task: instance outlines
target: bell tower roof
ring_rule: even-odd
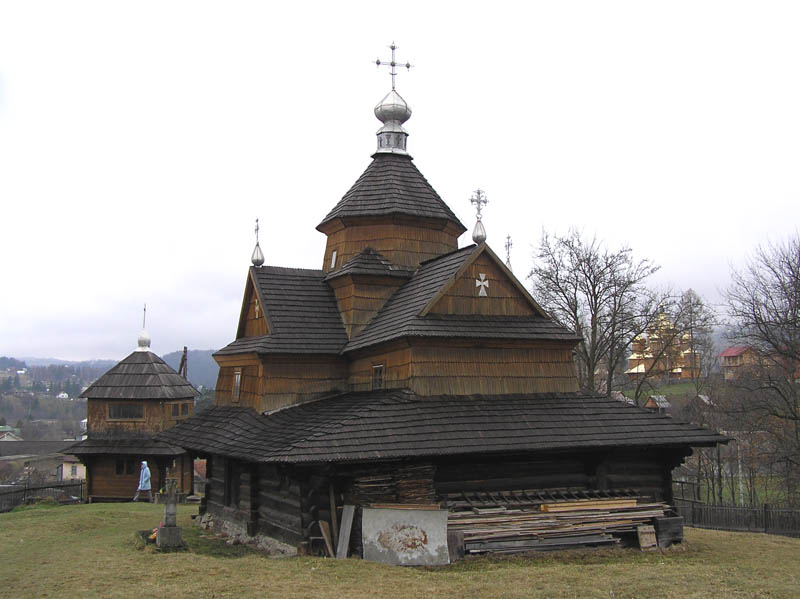
[[[324,233],[326,225],[336,219],[345,219],[355,217],[374,217],[396,215],[403,215],[419,218],[439,219],[452,222],[462,234],[466,229],[453,212],[416,167],[409,156],[390,153],[375,153],[372,162],[349,190],[316,228]]]

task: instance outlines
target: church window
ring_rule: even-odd
[[[181,404],[181,415],[186,417],[189,413],[189,405],[188,403],[185,403]]]
[[[117,459],[115,463],[115,473],[118,475],[130,475],[136,473],[136,465],[135,460],[131,459]]]
[[[113,420],[134,419],[143,419],[143,405],[134,403],[113,403],[109,405],[109,419]]]
[[[73,476],[73,477],[77,476],[77,465],[72,465],[71,468],[71,476]]]
[[[177,418],[179,415],[179,404],[171,404],[171,414],[173,418]]]
[[[234,374],[233,397],[234,400],[238,400],[240,395],[241,379],[241,371],[235,371]]]
[[[335,268],[338,251],[337,250],[333,250],[331,256],[331,260],[330,267],[331,269]]]
[[[372,389],[375,390],[384,388],[384,364],[374,365],[372,368]]]

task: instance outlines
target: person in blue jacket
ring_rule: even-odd
[[[142,461],[138,486],[136,493],[133,498],[133,501],[137,501],[140,492],[147,491],[149,497],[149,501],[152,502],[153,498],[151,488],[151,474],[146,461]]]

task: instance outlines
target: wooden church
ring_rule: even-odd
[[[193,462],[189,454],[179,446],[170,444],[157,438],[156,434],[194,415],[194,398],[200,394],[190,383],[150,350],[150,337],[143,329],[139,336],[137,349],[109,370],[87,388],[80,396],[87,398],[87,438],[62,451],[77,456],[86,468],[86,492],[88,501],[127,501],[133,497],[138,486],[141,461],[147,461],[151,474],[151,484],[154,493],[165,486],[168,477],[177,479],[179,493],[191,494],[193,482]]]
[[[412,112],[394,88],[374,109],[382,124],[372,162],[316,228],[328,238],[320,270],[266,266],[258,242],[248,272],[236,339],[214,355],[220,367],[213,407],[161,434],[161,438],[207,460],[207,493],[201,509],[231,530],[270,537],[303,551],[313,548],[322,528],[337,532],[343,505],[435,504],[455,512],[463,508],[500,510],[563,501],[622,501],[629,505],[668,505],[672,500],[671,471],[692,453],[691,446],[710,446],[726,440],[717,434],[604,397],[579,392],[572,352],[579,338],[550,318],[491,249],[479,218],[471,246],[457,247],[465,227],[419,171],[407,151],[405,124]],[[357,510],[350,550],[360,552]],[[474,199],[479,209],[485,201],[480,193]]]

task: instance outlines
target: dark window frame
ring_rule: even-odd
[[[144,420],[144,405],[141,403],[123,403],[112,403],[108,404],[108,420]]]
[[[232,392],[232,397],[234,401],[238,401],[240,397],[241,393],[242,373],[240,369],[234,371],[233,387]]]
[[[385,369],[384,364],[378,364],[372,366],[372,390],[377,390],[385,388]]]

